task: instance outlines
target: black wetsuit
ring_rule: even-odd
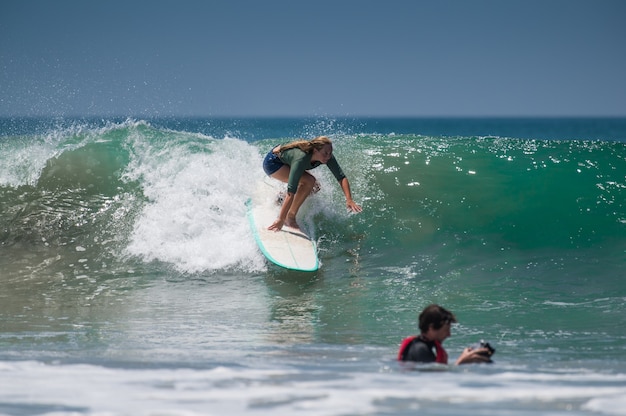
[[[437,356],[435,352],[437,348],[435,342],[427,340],[420,336],[416,336],[414,337],[410,337],[404,340],[398,355],[398,359],[402,361],[408,361],[426,363],[437,362]]]

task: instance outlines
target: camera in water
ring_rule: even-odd
[[[470,346],[472,350],[481,349],[486,349],[486,351],[481,351],[480,354],[485,356],[491,358],[492,355],[495,354],[495,348],[494,348],[487,342],[483,340],[482,340],[478,343],[474,344]]]

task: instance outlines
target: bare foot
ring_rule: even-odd
[[[300,228],[295,219],[295,216],[288,216],[286,220],[285,221],[284,225],[295,229],[300,230]]]

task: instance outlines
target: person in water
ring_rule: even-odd
[[[448,356],[446,351],[442,345],[443,341],[451,335],[450,328],[451,324],[457,322],[456,318],[451,312],[440,306],[435,304],[431,304],[422,311],[419,316],[419,323],[420,335],[408,337],[403,340],[398,353],[398,360],[425,363],[434,363],[448,364]],[[480,348],[466,347],[456,361],[456,365],[472,363],[486,363],[491,362],[490,356],[492,352],[487,348]]]
[[[295,219],[299,209],[309,195],[319,190],[319,185],[314,176],[307,171],[317,167],[321,164],[326,164],[339,183],[346,198],[346,207],[353,212],[361,212],[362,208],[352,199],[349,181],[343,172],[333,154],[333,148],[331,140],[324,135],[310,140],[300,140],[277,146],[270,150],[264,159],[263,167],[266,174],[287,184],[287,193],[283,200],[279,215],[275,222],[268,227],[269,230],[279,231],[284,226],[300,229]]]

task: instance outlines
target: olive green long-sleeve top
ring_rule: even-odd
[[[298,148],[294,148],[279,152],[279,157],[282,162],[290,166],[290,171],[287,189],[289,193],[296,193],[300,179],[305,170],[309,170],[317,167],[322,163],[318,161],[311,163],[312,153],[307,153]],[[326,164],[335,177],[339,182],[346,177],[333,154]]]

